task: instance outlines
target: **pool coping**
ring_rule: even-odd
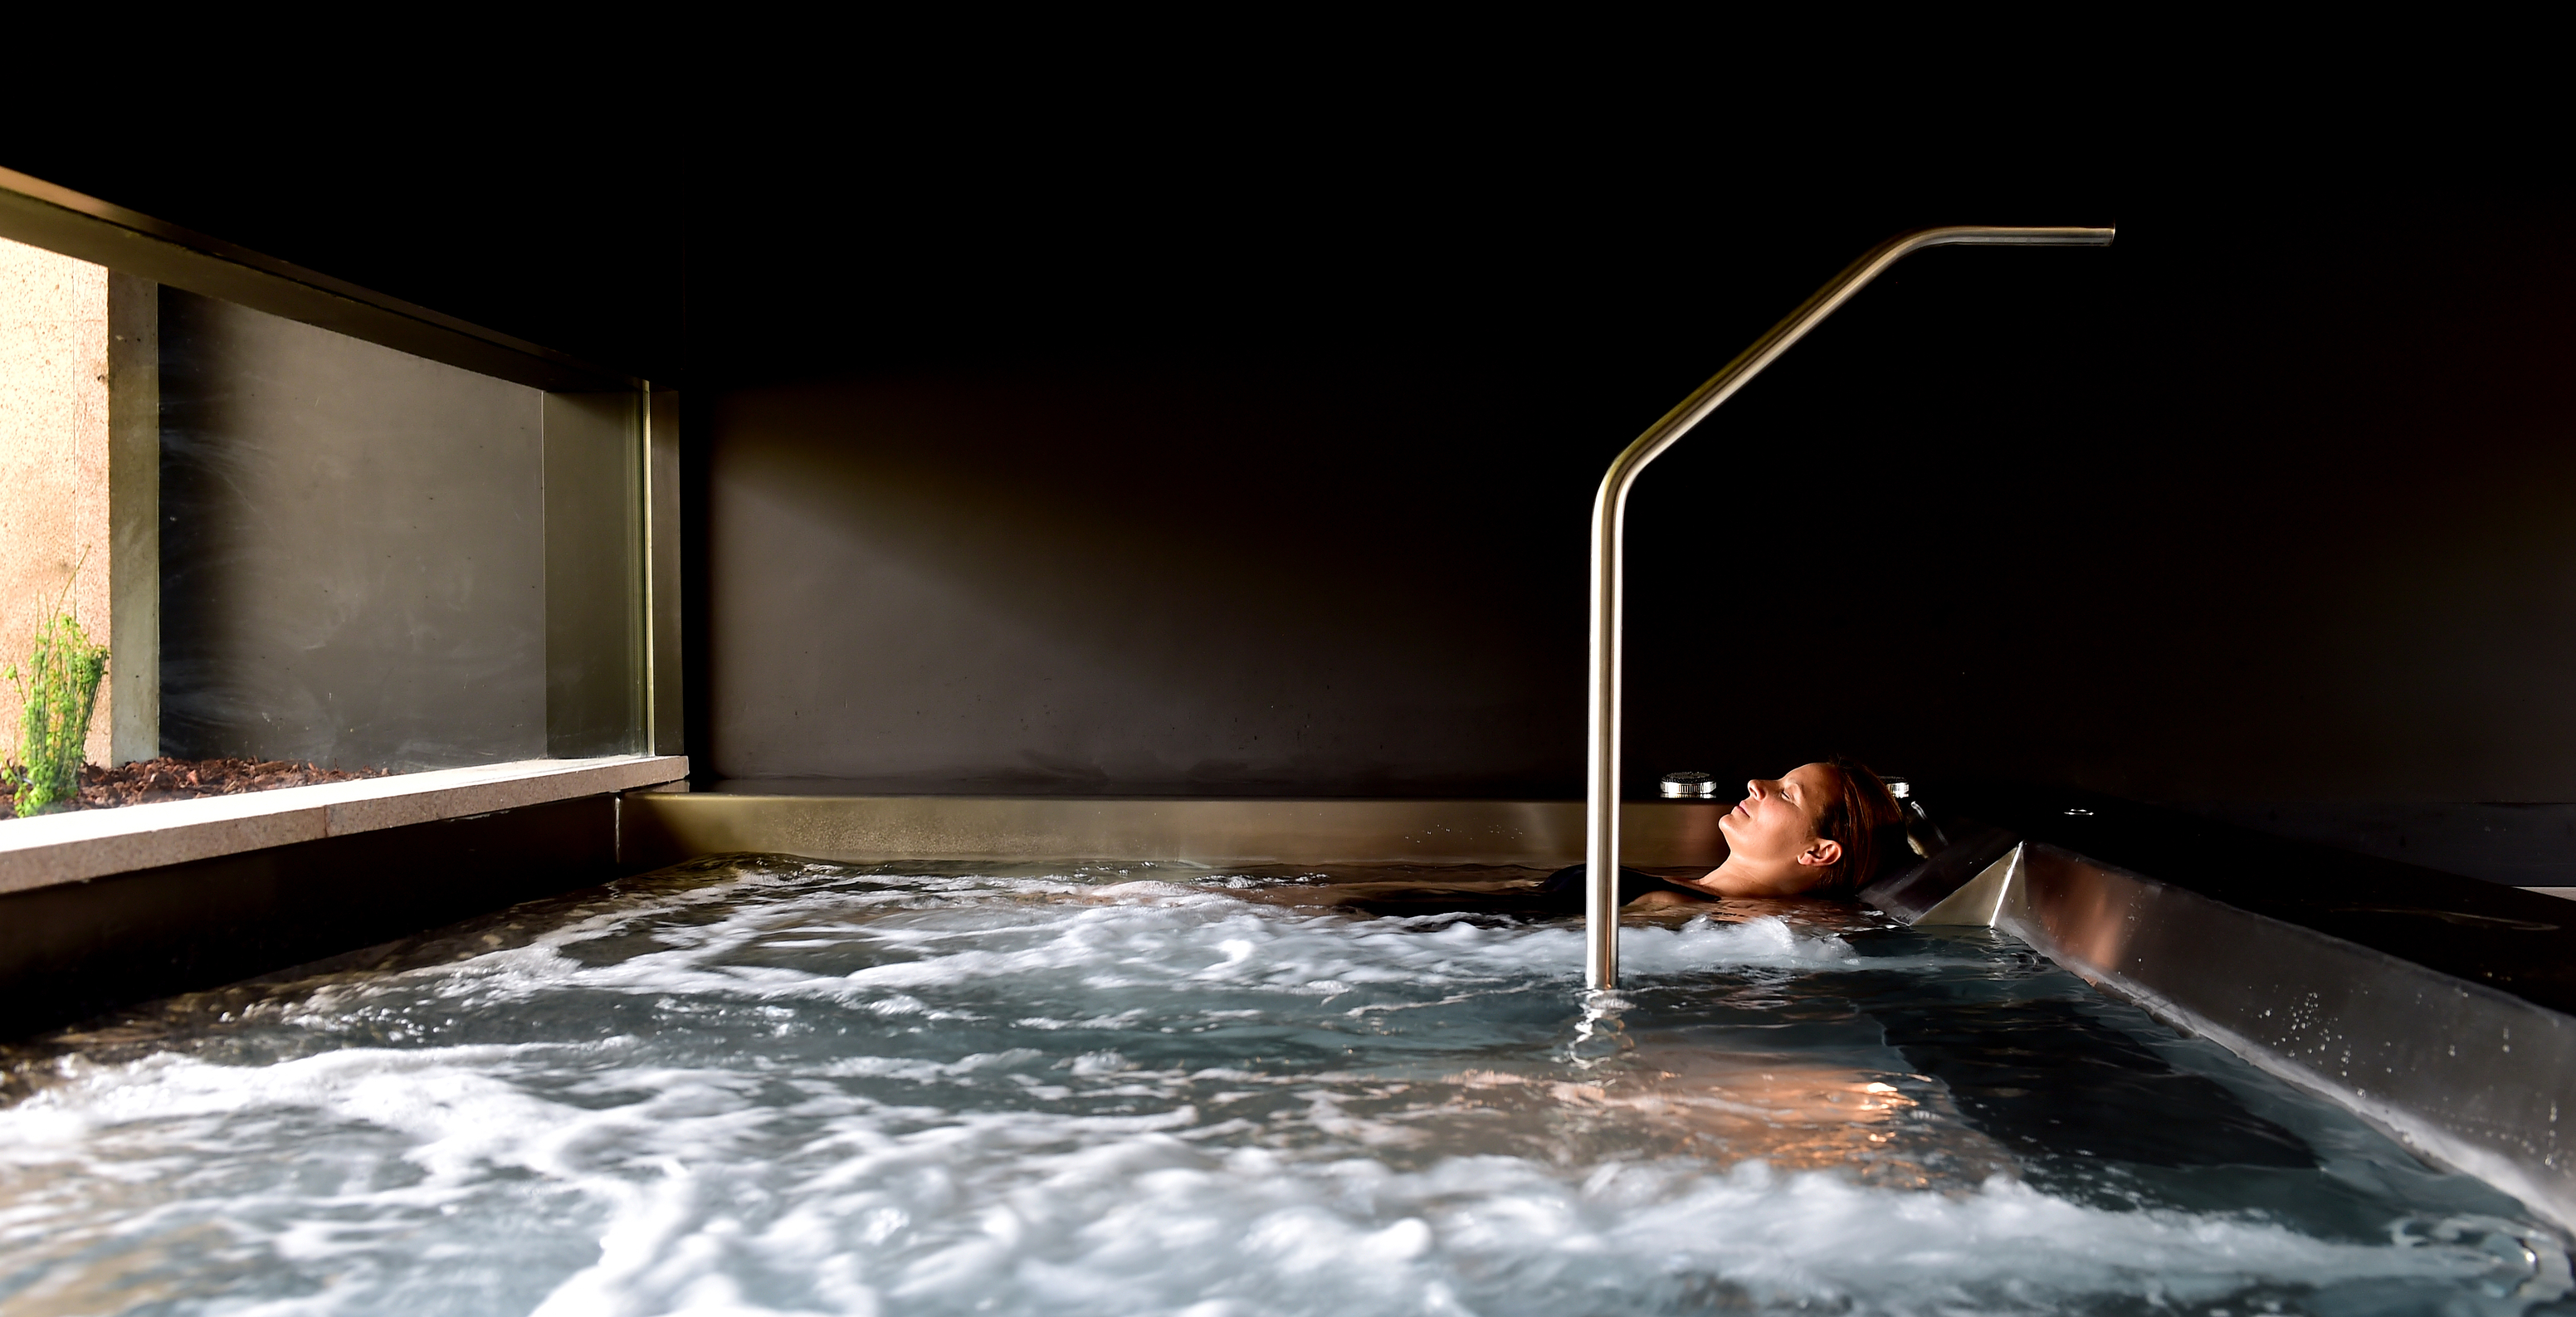
[[[754,794],[759,783],[736,780],[710,791],[628,798],[619,820],[621,856],[649,867],[716,853],[765,852],[849,862],[940,860],[975,862],[1121,860],[1214,864],[1401,864],[1530,866],[1551,869],[1580,860],[1586,820],[1581,801],[1468,799]],[[1718,824],[1733,802],[1658,800],[1622,803],[1623,857],[1639,867],[1714,865],[1725,855]]]
[[[298,843],[667,784],[686,777],[689,760],[682,755],[623,755],[576,759],[534,759],[230,795],[76,811],[0,822],[0,895]]]

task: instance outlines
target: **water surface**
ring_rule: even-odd
[[[1436,914],[1372,917],[1322,904],[1381,874],[1217,873],[1168,867],[876,868],[733,856],[507,912],[339,966],[170,1001],[13,1052],[0,1124],[0,1308],[12,1314],[637,1313],[1528,1314],[1729,1312],[2369,1314],[2570,1312],[2564,1246],[2514,1201],[2470,1178],[2433,1170],[2347,1115],[2100,994],[2004,937],[1901,929],[1849,907],[1750,904],[1626,929],[1624,1001],[1580,1008],[1581,932],[1573,922]]]

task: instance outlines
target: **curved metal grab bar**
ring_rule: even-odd
[[[1586,848],[1587,985],[1593,989],[1615,988],[1618,975],[1618,911],[1616,874],[1620,835],[1618,776],[1622,687],[1623,536],[1626,498],[1635,478],[1647,465],[1892,264],[1921,248],[1949,245],[2108,246],[2117,232],[2111,228],[2005,228],[1953,226],[1912,231],[1884,242],[1853,263],[1643,433],[1613,461],[1597,492],[1592,523]]]

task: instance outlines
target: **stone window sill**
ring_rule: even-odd
[[[61,813],[0,823],[0,893],[14,892],[361,832],[468,816],[674,782],[687,775],[686,756],[630,755],[583,759],[538,759],[248,793]]]

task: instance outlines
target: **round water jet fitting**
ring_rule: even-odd
[[[1710,773],[1696,771],[1677,771],[1663,775],[1659,782],[1660,794],[1667,798],[1702,798],[1718,795],[1718,784]]]

